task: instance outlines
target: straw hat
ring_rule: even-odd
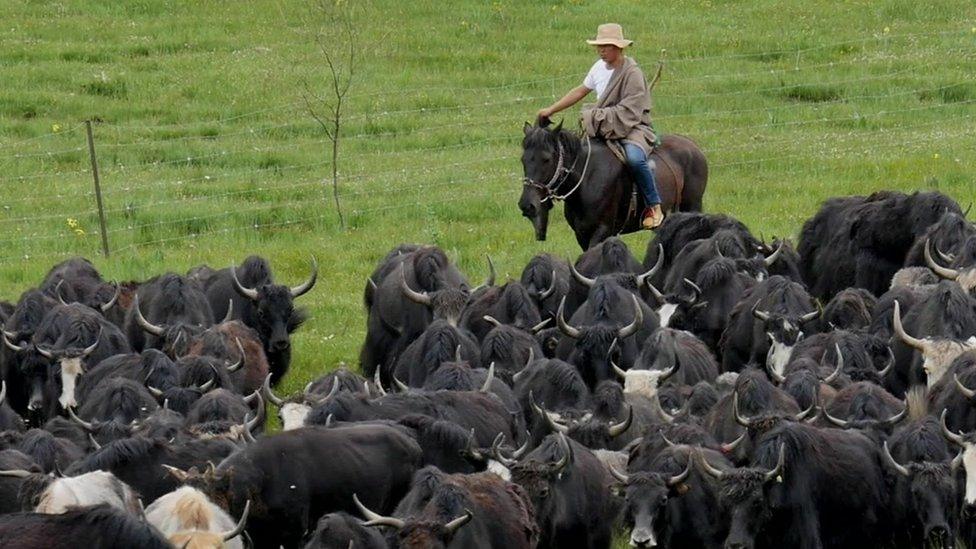
[[[597,35],[595,39],[585,41],[591,45],[614,45],[620,48],[625,48],[633,43],[633,40],[628,40],[623,37],[622,28],[619,24],[611,23],[598,25]]]

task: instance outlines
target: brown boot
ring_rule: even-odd
[[[663,223],[664,217],[660,204],[656,204],[645,209],[642,215],[641,228],[647,230],[652,230],[658,228]]]

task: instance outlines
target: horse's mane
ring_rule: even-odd
[[[531,131],[527,133],[523,141],[523,148],[528,149],[537,149],[556,150],[560,141],[567,153],[567,157],[575,157],[581,149],[581,141],[578,135],[573,132],[564,129],[554,130],[537,126],[533,126]]]

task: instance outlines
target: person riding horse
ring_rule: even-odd
[[[597,93],[597,104],[585,106],[582,110],[582,124],[587,135],[605,139],[611,147],[616,140],[622,143],[625,159],[645,200],[645,208],[641,217],[641,228],[654,230],[663,223],[664,216],[653,170],[647,161],[658,141],[650,122],[650,95],[643,72],[632,58],[624,55],[624,49],[634,42],[624,39],[621,25],[609,23],[598,26],[596,38],[586,42],[596,47],[600,58],[590,69],[583,82],[549,107],[541,109],[537,114],[541,125],[545,125],[553,115],[578,103],[594,89]]]

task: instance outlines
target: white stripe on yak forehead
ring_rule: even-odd
[[[964,442],[963,459],[962,459],[965,472],[965,494],[964,499],[966,504],[972,505],[976,504],[976,444],[969,442]]]
[[[73,407],[77,405],[75,398],[75,389],[77,378],[83,373],[81,357],[60,359],[62,388],[61,396],[59,398],[59,402],[63,408]]]
[[[677,304],[673,303],[666,303],[660,307],[658,311],[658,314],[660,318],[660,327],[668,327],[671,319],[677,308]]]
[[[778,341],[770,333],[771,344],[767,356],[767,366],[771,369],[778,375],[782,376],[785,371],[785,367],[788,363],[795,343],[788,345]]]

